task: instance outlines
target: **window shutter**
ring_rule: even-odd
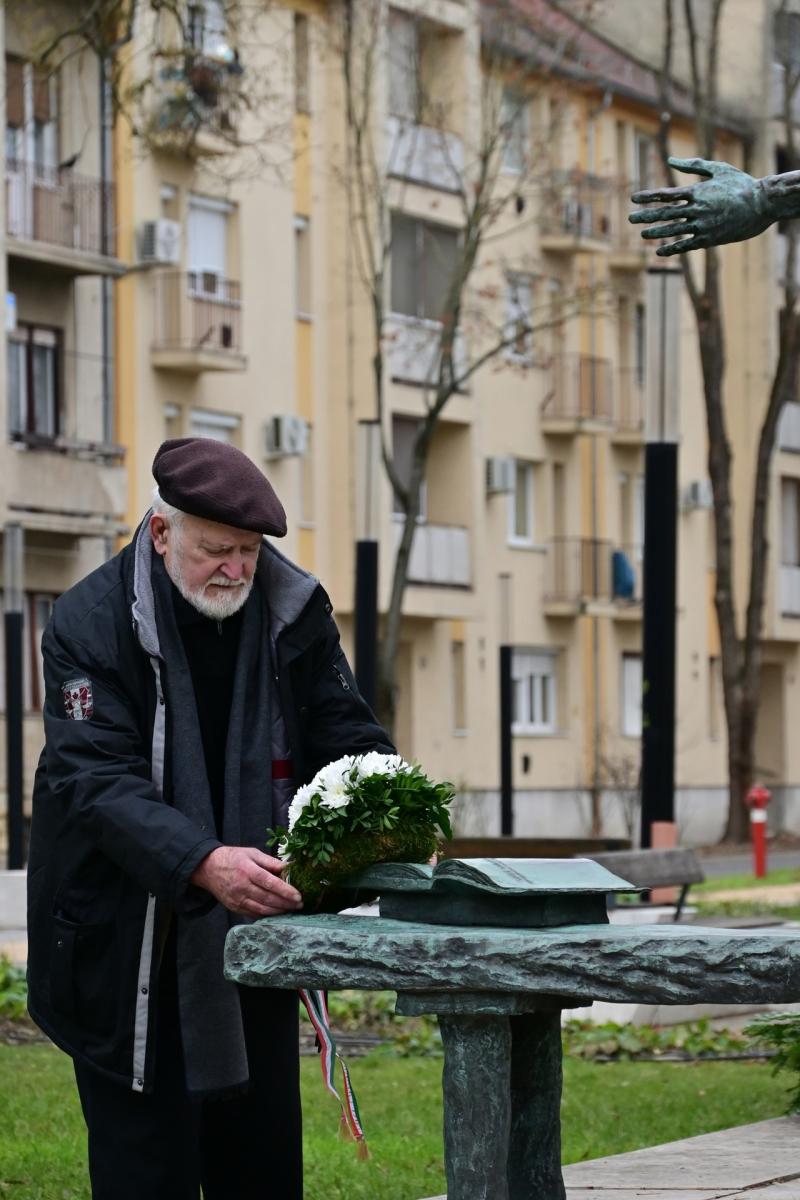
[[[33,112],[34,120],[45,124],[54,119],[55,114],[53,110],[52,97],[55,82],[51,72],[44,68],[36,67],[34,71],[33,104]]]
[[[5,64],[6,68],[6,125],[15,128],[21,128],[25,125],[24,112],[24,63],[18,59],[6,56]]]

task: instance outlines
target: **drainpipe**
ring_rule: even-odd
[[[112,182],[112,117],[111,90],[108,76],[109,60],[105,57],[100,59],[99,100],[100,134],[101,194],[101,251],[104,256],[110,254],[113,248],[113,234],[114,212],[109,195]],[[113,410],[114,397],[113,299],[113,283],[106,275],[101,278],[102,366],[102,439],[107,445],[115,440],[115,426]]]

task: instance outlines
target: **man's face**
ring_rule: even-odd
[[[155,550],[163,557],[167,573],[184,598],[205,616],[220,621],[232,615],[243,606],[251,590],[262,540],[261,534],[221,524],[186,514],[178,523],[159,515],[153,515],[150,520],[150,529]]]

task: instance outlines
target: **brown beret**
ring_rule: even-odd
[[[284,509],[266,477],[246,455],[230,444],[209,438],[193,437],[166,440],[159,448],[153,461],[152,472],[165,502],[186,513],[230,526],[280,537],[286,535],[287,527]]]

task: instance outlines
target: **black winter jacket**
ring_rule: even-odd
[[[159,698],[152,664],[140,645],[131,611],[134,595],[134,550],[132,544],[58,599],[43,639],[46,698],[44,713],[46,743],[36,772],[28,874],[29,1008],[34,1021],[65,1051],[134,1090],[150,1090],[159,956],[171,911],[206,910],[212,898],[188,882],[197,864],[219,844],[171,805],[167,782],[162,793],[152,780],[155,716]],[[281,627],[275,642],[276,678],[297,784],[309,781],[320,767],[346,753],[393,752],[392,744],[359,693],[342,649],[328,596],[319,583],[308,576],[303,609]],[[267,542],[263,550],[280,569],[304,574]],[[68,719],[67,704],[82,704],[84,719]],[[169,758],[169,715],[166,711],[166,753]]]

